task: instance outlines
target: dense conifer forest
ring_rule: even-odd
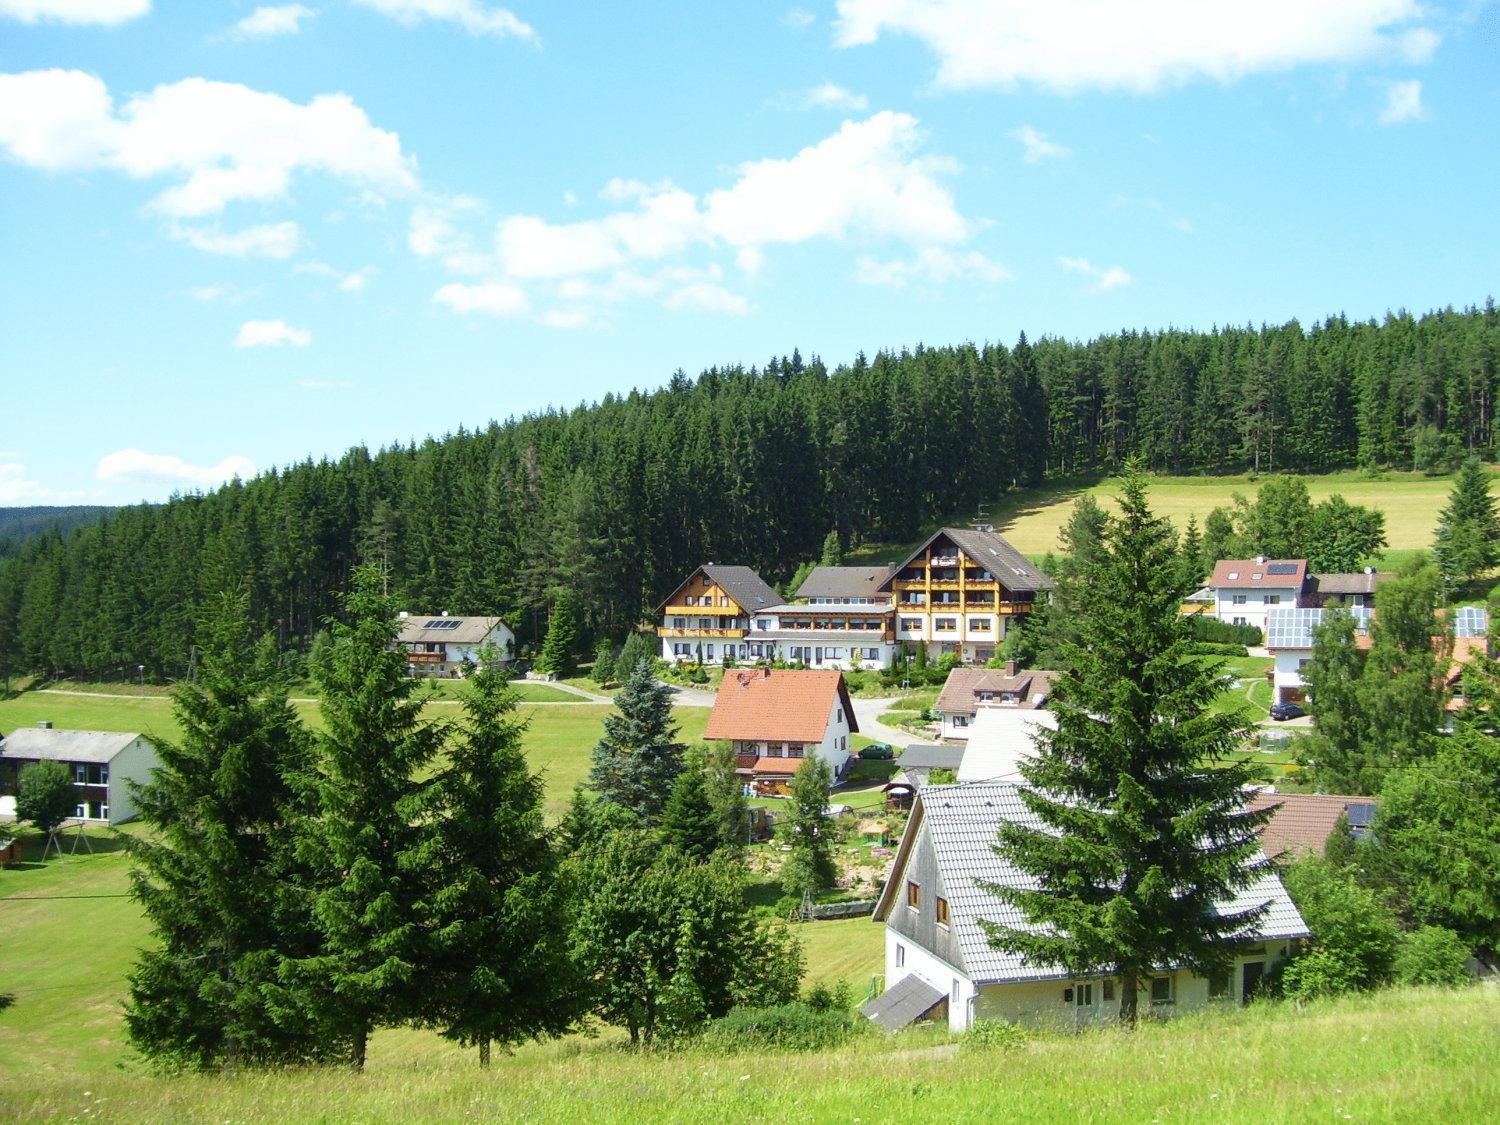
[[[713,368],[692,379],[679,371],[666,386],[374,452],[362,447],[158,505],[123,508],[86,526],[33,539],[0,566],[0,660],[13,669],[108,675],[143,664],[150,675],[178,676],[190,665],[198,606],[217,591],[238,586],[247,594],[253,619],[288,650],[306,647],[362,560],[386,568],[392,593],[417,612],[504,613],[525,642],[538,640],[552,599],[570,590],[586,635],[619,637],[700,560],[745,563],[776,580],[818,553],[830,527],[848,542],[912,539],[934,517],[969,513],[1008,490],[1058,475],[1111,471],[1133,456],[1153,470],[1180,474],[1438,465],[1471,450],[1492,457],[1500,377],[1500,318],[1491,300],[1482,307],[1357,322],[1335,316],[1315,325],[1119,333],[1081,343],[1052,338],[863,355],[834,369],[795,353],[754,368]]]

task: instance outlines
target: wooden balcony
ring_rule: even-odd
[[[931,590],[956,591],[961,588],[960,580],[956,579],[933,579],[930,583]]]
[[[743,611],[739,608],[732,606],[668,605],[662,611],[663,616],[723,616],[738,617],[743,615]]]
[[[429,652],[407,651],[405,655],[408,663],[425,665],[430,664],[435,665],[444,663],[446,659],[445,653]]]
[[[659,637],[668,638],[725,638],[738,639],[746,636],[748,630],[741,628],[684,628],[658,627],[656,631]]]

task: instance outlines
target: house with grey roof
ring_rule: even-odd
[[[501,618],[492,616],[453,617],[445,613],[434,616],[404,612],[400,616],[400,631],[395,644],[405,653],[411,674],[445,678],[460,677],[466,669],[479,664],[479,651],[487,646],[499,653],[499,662],[506,663],[513,659],[515,650],[515,634]]]
[[[998,1019],[1075,1027],[1117,1020],[1121,980],[1107,972],[1078,976],[1057,965],[1035,963],[991,945],[982,923],[992,922],[1023,929],[1030,925],[1020,913],[997,897],[988,887],[1034,885],[1032,878],[995,853],[996,832],[1003,821],[1043,827],[1021,799],[1022,786],[1005,781],[921,787],[873,920],[885,927],[885,992],[862,1007],[865,1016],[891,1030],[919,1019],[944,1019],[955,1031],[970,1027],[976,1019]],[[1289,955],[1292,944],[1310,933],[1275,872],[1267,870],[1218,908],[1228,914],[1264,906],[1266,910],[1240,937],[1230,972],[1216,978],[1201,977],[1180,966],[1164,965],[1143,985],[1142,1006],[1164,1015],[1199,1007],[1212,1001],[1248,1001],[1268,973]]]
[[[656,609],[661,622],[657,629],[663,659],[681,663],[701,660],[706,663],[718,663],[725,659],[753,659],[747,637],[751,630],[752,618],[780,604],[783,598],[750,567],[707,563],[698,566]]]
[[[134,818],[138,812],[129,783],[144,784],[160,763],[155,749],[141,734],[57,729],[48,721],[34,727],[17,729],[0,740],[0,815],[14,817],[20,772],[26,765],[45,760],[62,762],[72,774],[77,798],[75,816],[82,821],[117,824]]]

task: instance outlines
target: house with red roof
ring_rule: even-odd
[[[850,759],[849,736],[859,730],[842,672],[830,670],[800,670],[759,668],[726,671],[704,737],[709,740],[730,742],[735,752],[738,771],[747,778],[754,792],[760,795],[787,795],[789,781],[806,757],[818,756],[828,764],[835,778],[842,774]]]

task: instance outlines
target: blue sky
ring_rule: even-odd
[[[801,350],[835,363],[882,348],[1046,334],[1083,337],[1124,327],[1207,326],[1479,303],[1496,289],[1500,6],[1463,0],[1259,0],[1253,3],[948,0],[729,5],[497,4],[484,0],[306,0],[302,5],[121,0],[0,0],[0,504],[152,500],[361,442],[376,446],[663,382],[672,374]]]

